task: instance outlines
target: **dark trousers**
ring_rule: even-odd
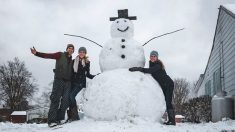
[[[170,81],[166,83],[162,86],[162,89],[164,94],[166,105],[167,110],[172,110],[173,108],[172,101],[174,86],[174,82],[172,81]]]
[[[59,79],[54,79],[52,92],[50,98],[51,102],[50,107],[48,114],[48,123],[54,123],[61,120],[64,120],[65,116],[65,112],[66,110],[69,106],[69,95],[71,87],[71,83],[72,82]]]

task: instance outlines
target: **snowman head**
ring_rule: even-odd
[[[136,20],[136,16],[128,16],[128,10],[126,9],[122,10],[118,10],[118,17],[112,17],[111,16],[110,21],[114,21],[111,26],[111,36],[112,38],[123,37],[128,38],[133,37],[134,27],[132,22],[130,21],[132,20]]]
[[[119,19],[117,19],[112,23],[111,28],[111,36],[112,38],[123,37],[128,38],[133,37],[134,29],[133,24],[129,19],[121,18]]]

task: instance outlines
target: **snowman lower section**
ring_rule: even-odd
[[[165,110],[165,103],[164,96],[162,90],[156,81],[152,77],[151,75],[140,73],[142,72],[131,72],[127,69],[115,69],[117,70],[112,70],[104,72],[94,78],[90,84],[86,89],[85,96],[85,100],[83,108],[85,116],[98,120],[116,120],[123,119],[136,118],[136,117],[159,122]]]

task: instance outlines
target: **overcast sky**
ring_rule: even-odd
[[[159,53],[159,58],[164,62],[168,74],[173,78],[181,77],[187,79],[191,82],[197,80],[200,74],[204,72],[209,56],[212,45],[218,13],[218,9],[221,4],[228,4],[235,3],[235,0],[128,0],[65,0],[0,0],[0,65],[16,57],[25,62],[26,66],[33,74],[39,85],[39,89],[42,90],[53,80],[53,74],[52,70],[55,64],[55,60],[48,60],[36,57],[31,54],[29,48],[33,46],[39,51],[51,53],[65,50],[67,43],[74,43],[76,52],[72,57],[76,57],[77,49],[81,46],[85,46],[88,51],[89,57],[91,61],[91,73],[95,74],[100,72],[99,63],[99,55],[101,48],[85,40],[78,38],[70,37],[62,35],[65,33],[80,35],[91,39],[102,45],[110,39],[110,29],[111,23],[108,17],[116,17],[118,9],[129,9],[129,16],[137,16],[137,20],[133,21],[134,25],[134,39],[142,44],[155,36],[181,28],[186,28],[183,31],[164,37],[152,41],[144,47],[146,58],[148,61],[150,50],[157,50]]]

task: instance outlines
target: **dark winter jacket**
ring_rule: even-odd
[[[164,68],[163,70],[163,66],[161,62],[159,61],[153,62],[149,61],[149,68],[144,68],[143,67],[142,72],[151,74],[153,77],[159,84],[163,89],[169,87],[167,86],[172,85],[173,87],[174,83],[173,85],[173,80],[168,76],[165,70]]]
[[[80,86],[84,88],[86,87],[86,77],[90,78],[91,79],[92,79],[96,76],[91,74],[90,73],[90,63],[89,61],[85,63],[85,64],[84,68],[81,62],[82,61],[79,61],[77,73],[73,71],[72,82],[75,83],[79,83]],[[74,64],[74,59],[73,62]]]
[[[55,70],[54,68],[55,78],[63,79],[69,81],[71,81],[72,71],[72,57],[68,57],[67,52],[63,52],[65,53],[61,53],[61,57],[60,58],[56,60],[56,65],[55,68],[56,66]]]

